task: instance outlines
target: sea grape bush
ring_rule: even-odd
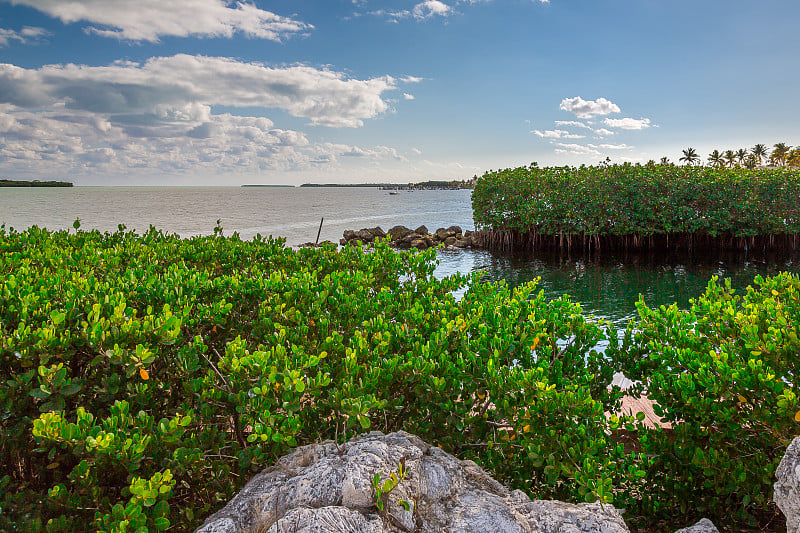
[[[800,229],[800,171],[785,168],[765,169],[724,168],[626,163],[627,164],[572,167],[523,167],[487,172],[477,182],[471,199],[476,226],[488,230],[488,245],[569,246],[606,244],[621,247],[665,246],[687,246],[694,242],[709,242],[726,247],[790,245],[797,248]]]
[[[675,305],[653,309],[639,301],[640,321],[628,328],[623,344],[628,347],[617,352],[616,362],[628,377],[638,381],[632,393],[645,391],[656,402],[655,411],[673,426],[671,430],[639,428],[641,450],[653,458],[647,470],[648,490],[635,505],[639,514],[647,516],[673,516],[687,512],[716,517],[723,523],[732,519],[744,526],[767,522],[776,515],[770,503],[775,471],[787,447],[800,428],[800,401],[797,396],[800,374],[800,276],[784,273],[768,278],[757,277],[743,295],[736,294],[728,281],[711,280],[704,294],[692,302],[689,310],[680,310]]]
[[[689,311],[640,307],[641,318],[622,337],[601,322],[589,320],[567,296],[548,301],[532,282],[514,288],[462,275],[436,280],[433,252],[397,253],[382,242],[367,250],[354,246],[291,250],[279,239],[224,237],[219,226],[212,236],[183,239],[152,228],[146,232],[48,231],[34,227],[21,232],[0,229],[0,531],[92,531],[110,532],[190,531],[226,502],[255,473],[295,446],[333,438],[341,442],[360,432],[405,429],[463,458],[472,458],[504,482],[538,497],[610,502],[627,509],[626,518],[646,524],[676,517],[683,504],[724,524],[764,523],[774,517],[766,493],[782,451],[800,423],[800,403],[796,397],[800,280],[789,274],[760,279],[741,297],[714,280]],[[620,415],[621,390],[609,387],[615,369],[641,382],[632,393],[647,391],[673,429],[648,429],[633,417]],[[469,286],[460,300],[452,293]]]
[[[121,228],[112,234],[81,230],[53,232],[33,227],[21,233],[0,227],[0,531],[189,531],[230,498],[255,473],[295,446],[327,439],[345,440],[362,431],[405,429],[496,471],[506,482],[543,496],[612,501],[612,487],[626,486],[627,468],[638,460],[610,442],[611,428],[632,421],[607,419],[603,412],[614,408],[620,392],[607,389],[612,373],[595,347],[608,336],[602,325],[587,321],[568,297],[547,301],[532,283],[515,289],[459,275],[442,280],[433,278],[434,253],[396,253],[382,243],[367,251],[357,247],[291,250],[279,239],[224,237],[220,227],[212,236],[184,239],[152,229],[140,235]],[[470,283],[471,287],[459,301],[452,292]]]

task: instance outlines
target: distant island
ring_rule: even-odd
[[[316,184],[308,183],[300,185],[300,187],[376,187],[382,190],[446,190],[473,189],[477,180],[477,175],[468,180],[432,180],[415,183],[402,184],[392,183],[374,183],[352,184]]]
[[[295,186],[291,185],[269,184],[245,184],[240,187],[259,187],[280,188],[292,188]]]
[[[20,180],[0,179],[0,187],[73,187],[73,183],[61,181],[44,181],[36,180],[28,181]]]

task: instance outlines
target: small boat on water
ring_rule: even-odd
[[[389,194],[392,195],[397,195],[400,193],[396,191],[390,191]]]

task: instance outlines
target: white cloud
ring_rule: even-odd
[[[600,152],[594,148],[577,144],[563,143],[556,143],[556,147],[557,146],[561,147],[555,150],[556,153],[569,153],[577,155],[600,155]]]
[[[560,121],[555,121],[555,125],[569,127],[569,126],[583,128],[588,129],[592,128],[588,125],[579,121],[568,121],[558,120]]]
[[[416,148],[412,148],[411,150],[414,154],[419,155],[423,154],[422,153],[422,151],[420,149]]]
[[[381,9],[369,11],[368,14],[376,16],[386,17],[390,23],[397,23],[403,19],[413,18],[417,20],[425,20],[436,16],[447,17],[454,13],[453,8],[439,0],[425,0],[417,4],[410,10],[404,9],[405,10],[392,11]]]
[[[413,100],[415,99],[414,95],[407,93],[403,93],[403,98],[406,100]]]
[[[450,15],[453,11],[451,7],[444,3],[438,0],[426,0],[414,6],[412,10],[412,15],[418,19],[426,19],[435,16],[441,16],[445,17]]]
[[[27,26],[18,31],[2,28],[0,28],[0,47],[4,47],[9,45],[11,41],[16,41],[22,44],[26,44],[46,36],[50,34],[48,31],[42,28]]]
[[[584,138],[584,135],[570,134],[568,131],[556,129],[557,130],[548,130],[542,131],[538,130],[534,130],[531,132],[542,138],[555,139],[577,139]]]
[[[629,118],[615,119],[607,118],[603,121],[607,126],[620,129],[629,130],[642,130],[651,127],[650,119],[646,118],[638,119]]]
[[[290,171],[340,165],[340,158],[366,160],[404,160],[395,149],[384,146],[365,148],[350,145],[326,143],[311,143],[302,132],[275,128],[271,121],[263,117],[245,117],[226,114],[210,115],[204,121],[143,127],[132,127],[116,124],[104,117],[83,111],[69,111],[62,107],[48,112],[31,112],[5,105],[0,107],[0,157],[3,161],[3,170],[51,175],[105,173],[128,175],[133,172],[152,174],[208,173],[212,174],[272,171]]]
[[[594,133],[601,137],[609,136],[615,134],[615,132],[611,130],[604,128],[599,128],[595,130],[594,131],[593,129]]]
[[[599,98],[596,100],[584,100],[579,96],[576,97],[563,99],[560,105],[560,109],[573,113],[579,118],[586,119],[596,115],[603,115],[620,112],[620,108],[612,102],[604,98]]]
[[[279,41],[289,36],[310,30],[313,26],[300,21],[260,9],[251,3],[221,0],[49,0],[6,0],[15,5],[25,5],[38,10],[67,23],[85,21],[99,25],[88,30],[104,36],[137,41],[156,41],[163,36],[179,36],[230,37],[237,32],[252,37]]]
[[[393,148],[384,146],[364,147],[311,142],[303,132],[278,128],[268,118],[215,112],[213,107],[260,109],[280,108],[295,116],[308,118],[311,124],[355,127],[389,109],[382,95],[397,83],[391,76],[359,81],[334,71],[304,66],[276,68],[222,58],[181,55],[148,60],[144,63],[119,62],[103,67],[80,65],[50,65],[33,70],[0,63],[0,167],[3,173],[55,175],[107,172],[118,175],[191,172],[207,173],[279,171],[315,168],[335,168],[349,161],[403,161],[403,157]]]
[[[633,147],[623,143],[624,144],[601,144],[600,143],[599,148],[614,150],[628,150],[633,148]],[[592,146],[594,145],[589,145]]]
[[[7,64],[0,64],[0,102],[24,107],[49,106],[62,101],[67,108],[119,115],[128,114],[155,115],[167,108],[180,108],[193,103],[239,107],[281,108],[295,116],[309,119],[312,124],[339,127],[361,127],[363,121],[387,111],[388,105],[382,98],[382,93],[395,87],[395,80],[388,76],[364,80],[352,79],[339,72],[305,66],[274,68],[258,63],[241,62],[232,59],[182,55],[152,58],[144,63],[120,62],[102,67],[69,64],[44,66],[38,69],[26,69]]]

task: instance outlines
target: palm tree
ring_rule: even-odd
[[[750,169],[748,170],[753,170],[756,168],[757,164],[757,160],[755,155],[751,153],[749,155],[748,153],[744,164],[745,168]]]
[[[764,158],[767,158],[768,152],[766,145],[762,144],[756,144],[751,150],[752,155],[756,158],[758,166],[761,166]]]
[[[723,156],[727,163],[729,167],[733,168],[734,164],[735,164],[736,156],[735,152],[732,150],[726,150],[723,155]]]
[[[790,150],[789,146],[782,142],[774,145],[774,149],[770,156],[770,162],[776,165],[781,166],[785,163]]]
[[[691,147],[683,150],[682,149],[683,155],[678,161],[683,161],[690,165],[691,165],[700,160],[700,156],[697,153],[695,149]]]
[[[707,158],[709,162],[716,167],[720,167],[724,165],[724,161],[723,156],[719,151],[720,150],[715,149]]]
[[[787,154],[786,161],[789,166],[797,168],[800,167],[800,147],[796,147]]]
[[[748,154],[747,150],[743,148],[741,148],[736,151],[736,157],[740,165],[744,165],[746,159]]]
[[[670,163],[669,159],[665,156],[660,159],[660,165],[665,166],[669,165]]]

